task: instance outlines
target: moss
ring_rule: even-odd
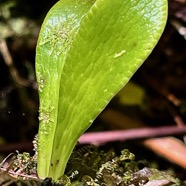
[[[50,178],[45,179],[44,181],[40,180],[34,181],[34,183],[38,183],[39,185],[52,186],[56,185],[57,186],[182,186],[186,185],[186,184],[178,179],[173,177],[170,173],[161,171],[147,166],[147,162],[137,161],[135,159],[135,155],[126,149],[122,150],[118,156],[113,149],[106,152],[100,150],[95,146],[89,145],[82,147],[76,147],[69,160],[65,174],[59,179],[57,183],[53,183]],[[34,148],[36,152],[34,156],[30,156],[29,153],[22,153],[24,154],[17,153],[17,156],[9,163],[11,166],[9,170],[13,171],[16,174],[21,174],[26,176],[31,175],[37,175],[36,171],[37,153],[37,145],[36,147],[37,136],[34,142]],[[24,182],[21,177],[19,180],[20,183]]]

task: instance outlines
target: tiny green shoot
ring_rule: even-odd
[[[79,138],[93,122],[94,120],[119,90],[123,88],[135,72],[141,65],[151,52],[157,43],[162,33],[166,23],[167,13],[167,0],[60,0],[51,8],[46,17],[41,28],[37,45],[36,54],[36,72],[39,89],[40,106],[39,111],[39,117],[38,154],[38,174],[40,178],[50,177],[56,182],[64,173],[67,162]]]

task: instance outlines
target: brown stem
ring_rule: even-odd
[[[104,143],[118,141],[124,141],[129,140],[140,139],[156,137],[172,135],[185,134],[186,134],[186,126],[180,127],[182,128],[175,126],[165,126],[167,127],[149,128],[136,129],[122,130],[109,131],[99,132],[91,132],[83,134],[80,138],[79,141],[80,144],[96,144],[98,145]]]
[[[9,68],[12,79],[13,80],[15,84],[23,86],[27,86],[31,83],[30,82],[21,78],[18,73],[14,65],[13,60],[10,54],[5,40],[1,39],[0,42],[0,52],[1,52],[3,57],[6,64]]]

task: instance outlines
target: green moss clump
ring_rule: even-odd
[[[154,185],[159,186],[169,186],[167,185],[176,186],[180,186],[184,184],[180,180],[174,177],[168,173],[151,168],[147,166],[145,161],[143,167],[141,170],[142,161],[135,161],[135,155],[126,149],[122,150],[120,155],[116,155],[113,149],[107,152],[99,151],[97,147],[93,146],[86,146],[81,148],[74,151],[70,159],[67,167],[66,174],[70,179],[72,183],[70,184],[73,186],[79,185],[88,186],[100,186],[104,185],[109,186],[150,186]]]
[[[147,163],[142,161],[135,161],[135,155],[126,149],[122,150],[118,156],[113,149],[106,152],[99,150],[96,146],[90,145],[82,147],[76,147],[69,160],[65,174],[61,176],[57,183],[53,183],[49,177],[41,183],[42,180],[35,180],[35,183],[47,185],[54,186],[118,186],[182,186],[186,185],[186,184],[178,179],[173,177],[170,173],[161,171],[148,167]],[[11,162],[11,171],[18,173],[24,174],[26,179],[26,175],[37,175],[36,171],[37,155],[37,147],[34,145],[34,149],[36,152],[34,156],[30,156],[29,153],[17,154],[16,158]],[[24,177],[19,179],[24,179]]]

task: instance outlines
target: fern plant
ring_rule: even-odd
[[[158,41],[162,33],[166,23],[167,11],[167,0],[64,0],[60,0],[51,9],[48,13],[43,23],[38,40],[36,52],[36,72],[39,89],[40,104],[39,115],[38,157],[38,174],[40,178],[51,177],[55,182],[64,173],[67,162],[76,143],[81,135],[93,122],[98,115],[105,107],[115,94],[125,85],[151,52]]]

